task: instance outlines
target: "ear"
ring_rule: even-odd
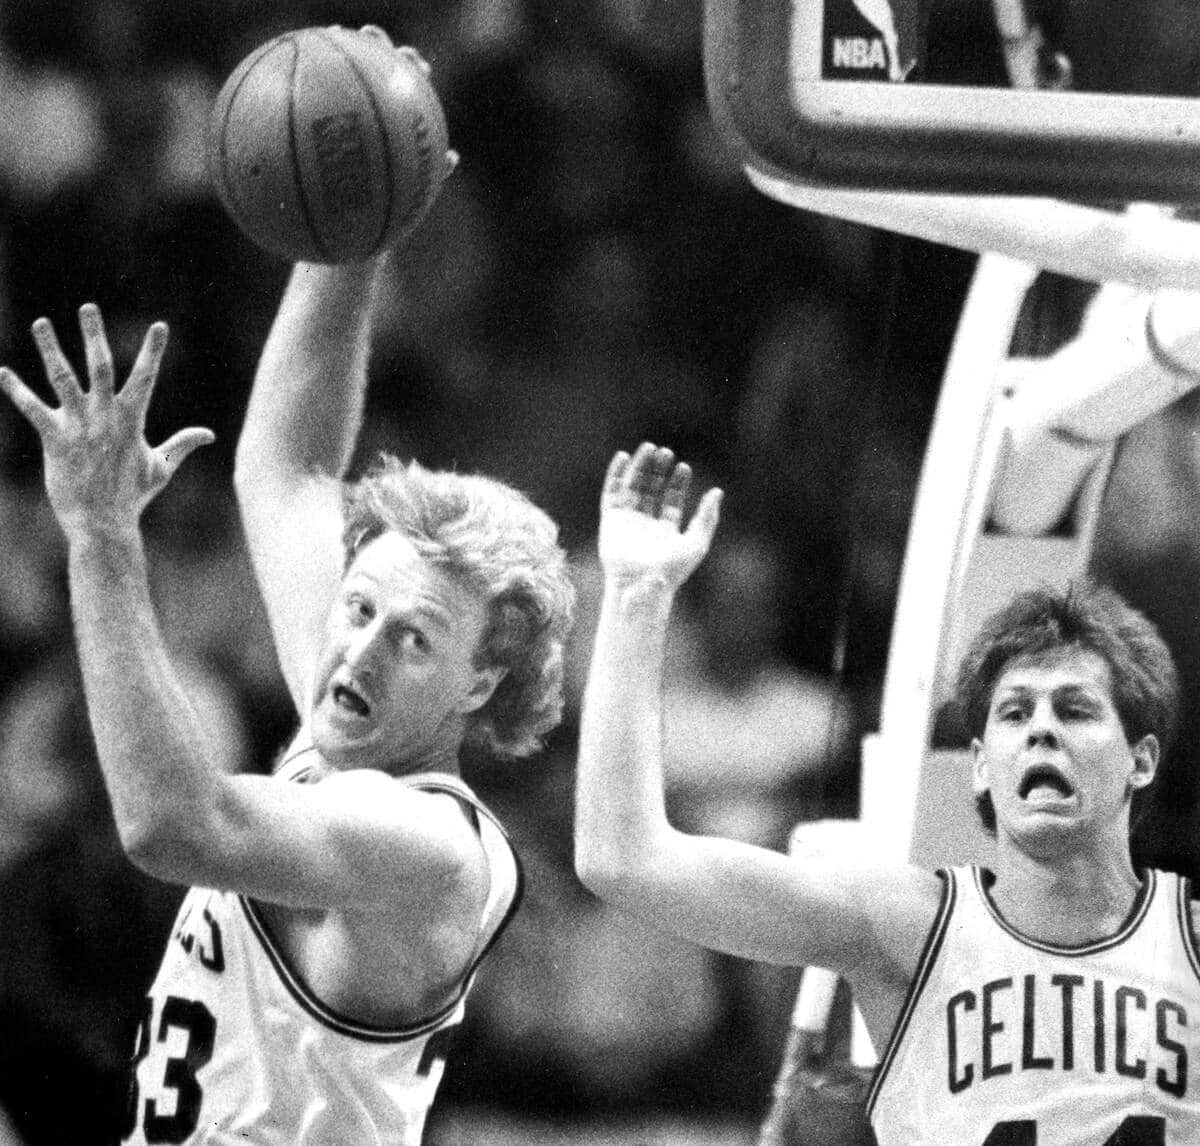
[[[471,687],[462,699],[458,709],[464,715],[480,710],[490,700],[496,689],[508,673],[508,668],[501,666],[488,666],[475,670],[475,679]]]
[[[1133,761],[1134,771],[1130,774],[1129,783],[1133,789],[1146,788],[1155,778],[1160,755],[1160,745],[1155,735],[1147,733],[1133,747]]]
[[[990,788],[987,771],[987,764],[982,742],[979,738],[973,738],[970,746],[972,767],[972,783],[974,796],[980,796]]]

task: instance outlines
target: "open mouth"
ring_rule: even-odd
[[[332,691],[332,699],[337,706],[357,716],[366,717],[370,711],[370,706],[362,696],[353,689],[345,685],[336,685]]]
[[[1036,803],[1068,799],[1074,795],[1074,787],[1058,769],[1048,765],[1035,765],[1026,772],[1021,781],[1018,792],[1021,799]]]

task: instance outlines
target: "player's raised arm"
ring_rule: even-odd
[[[370,257],[348,255],[333,247],[326,263],[298,261],[294,266],[261,356],[236,454],[235,483],[252,561],[264,596],[283,673],[297,707],[303,712],[309,700],[309,675],[342,567],[340,482],[350,462],[362,420],[366,389],[372,309],[381,269],[391,249],[386,245]],[[410,235],[457,162],[457,154],[448,150],[420,170],[425,189],[420,212],[385,242],[395,244]],[[409,90],[414,69],[428,74],[428,64],[409,46],[394,48],[384,31],[370,26],[356,34],[363,42],[381,43],[394,53],[398,90]],[[444,126],[435,139],[445,145]],[[396,221],[407,218],[397,208]],[[387,115],[401,114],[389,105]]]
[[[668,620],[677,590],[705,557],[718,522],[720,491],[710,491],[686,530],[680,530],[691,474],[686,464],[677,465],[672,452],[643,443],[633,456],[618,452],[608,467],[602,494],[599,553],[604,575],[604,591],[582,715],[575,837],[576,866],[584,883],[608,898],[625,898],[636,889],[641,864],[649,868],[672,839],[664,808],[661,733],[661,682]]]
[[[207,758],[199,723],[171,667],[150,605],[145,554],[139,529],[140,514],[194,449],[214,439],[210,431],[197,428],[182,431],[155,449],[143,437],[147,409],[167,339],[166,325],[158,322],[149,329],[127,383],[116,391],[113,362],[98,308],[89,304],[79,310],[90,384],[85,390],[63,353],[50,322],[39,318],[32,331],[58,406],[45,405],[13,372],[0,368],[0,387],[36,430],[42,442],[45,484],[49,500],[66,538],[72,614],[93,729],[122,842],[138,839],[156,813],[198,786],[208,787],[216,770]],[[180,775],[196,777],[176,784],[162,769],[136,767],[137,762],[164,754],[177,742],[191,767],[180,768]]]
[[[342,567],[340,481],[350,460],[361,421],[366,389],[371,309],[380,260],[338,266],[299,263],[293,268],[261,356],[236,453],[235,485],[251,558],[262,590],[285,680],[299,712],[306,710],[311,670]]]
[[[262,776],[229,776],[217,766],[207,733],[175,671],[155,617],[138,519],[193,450],[214,440],[209,429],[183,429],[155,448],[144,439],[146,415],[167,338],[166,326],[157,322],[148,332],[128,380],[118,391],[114,383],[114,366],[98,308],[89,304],[80,310],[90,386],[82,386],[47,320],[34,324],[34,337],[58,406],[47,405],[10,370],[0,368],[0,387],[41,436],[48,498],[67,540],[72,615],[91,723],[118,833],[129,856],[152,875],[177,882],[236,888],[272,901],[303,906],[388,902],[429,889],[423,878],[442,885],[479,846],[458,807],[448,801],[387,787],[382,773],[339,775],[317,789],[275,783]]]
[[[684,526],[690,471],[668,451],[643,443],[632,457],[618,453],[610,466],[603,491],[599,544],[604,590],[582,718],[577,792],[575,858],[579,878],[600,897],[696,943],[745,957],[800,964],[813,963],[849,972],[888,963],[894,968],[912,963],[937,904],[936,877],[887,872],[827,860],[804,865],[773,851],[733,841],[684,834],[671,827],[666,813],[663,782],[661,689],[668,621],[675,594],[707,553],[717,525],[721,492],[709,490]]]

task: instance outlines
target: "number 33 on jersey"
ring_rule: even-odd
[[[443,1070],[447,1045],[462,1017],[464,993],[439,1013],[415,1027],[397,1030],[376,1028],[341,1017],[321,1003],[289,966],[252,902],[233,892],[193,889],[184,900],[162,966],[144,1005],[136,1038],[124,1141],[137,1145],[250,1141],[285,1146],[279,1127],[303,1127],[306,1143],[366,1141],[371,1126],[387,1128],[387,1142],[416,1143]]]

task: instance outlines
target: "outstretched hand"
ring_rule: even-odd
[[[98,307],[86,303],[79,311],[89,383],[85,391],[59,344],[52,324],[42,317],[31,328],[49,383],[60,404],[56,408],[43,403],[11,370],[0,366],[0,388],[39,434],[43,448],[45,485],[52,508],[68,537],[99,531],[124,530],[135,525],[143,509],[165,487],[181,464],[194,450],[216,439],[211,430],[195,427],[179,431],[158,447],[151,447],[145,439],[146,415],[167,340],[167,325],[155,322],[148,330],[128,379],[118,393],[115,389],[113,360]]]
[[[632,456],[623,451],[616,454],[608,467],[602,494],[598,553],[606,576],[622,581],[654,578],[672,589],[678,588],[698,566],[709,550],[718,523],[721,491],[715,488],[705,492],[686,527],[682,526],[693,471],[687,463],[677,462],[672,451],[643,442]]]

